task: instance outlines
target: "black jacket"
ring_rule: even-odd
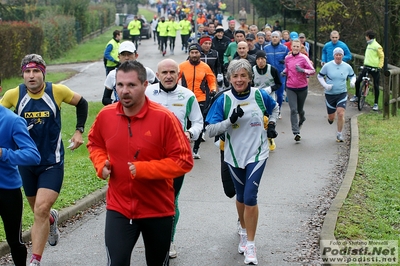
[[[219,54],[216,50],[210,49],[210,51],[206,55],[202,50],[200,58],[201,60],[202,61],[209,65],[215,76],[217,76],[217,74],[221,74],[221,65],[219,61]]]
[[[221,40],[215,36],[212,40],[212,49],[217,51],[218,53],[219,62],[222,67],[223,63],[223,60],[224,54],[228,46],[231,41],[229,38],[224,35]]]

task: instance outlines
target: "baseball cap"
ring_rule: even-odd
[[[304,33],[300,33],[299,36],[299,38],[305,37],[304,38],[306,37]]]
[[[134,53],[136,52],[136,48],[134,44],[130,41],[125,41],[120,44],[118,53],[121,54],[121,53],[126,51],[129,52]]]
[[[255,38],[254,34],[250,33],[246,35],[246,40],[254,40]]]
[[[293,40],[297,40],[299,37],[298,33],[293,31],[293,32],[290,33],[290,39]]]

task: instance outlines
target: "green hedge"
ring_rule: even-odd
[[[26,54],[37,53],[41,54],[43,51],[43,44],[44,36],[43,29],[34,25],[22,22],[2,22],[0,25],[0,51],[2,51],[0,54],[0,78],[7,78],[19,75],[21,73],[20,68],[20,63],[22,59]]]
[[[43,29],[44,34],[44,38],[43,42],[44,46],[43,57],[52,59],[59,58],[67,50],[73,47],[77,44],[75,36],[75,18],[68,16],[58,15],[52,18],[44,19],[33,21],[33,23]]]
[[[112,4],[106,3],[104,4],[91,4],[81,17],[81,21],[77,21],[73,15],[56,14],[62,11],[59,7],[53,6],[37,8],[28,12],[24,13],[19,9],[15,12],[14,16],[9,15],[10,20],[12,17],[35,18],[30,23],[20,22],[0,22],[0,55],[0,78],[7,78],[14,77],[20,74],[20,63],[22,59],[26,54],[35,53],[41,54],[44,58],[53,59],[59,58],[67,51],[75,46],[87,35],[98,30],[102,31],[114,23],[115,19],[116,7]]]

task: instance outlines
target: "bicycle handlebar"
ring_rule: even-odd
[[[359,69],[361,70],[365,69],[364,68],[368,70],[368,71],[377,72],[381,69],[377,68],[374,68],[366,66],[360,66]]]

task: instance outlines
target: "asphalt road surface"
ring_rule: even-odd
[[[278,121],[276,128],[279,134],[276,140],[277,147],[275,151],[271,152],[261,182],[258,195],[259,213],[259,220],[256,238],[257,255],[260,265],[297,265],[290,258],[298,254],[299,244],[309,236],[305,225],[315,212],[318,204],[318,198],[324,188],[329,185],[341,145],[336,142],[336,121],[332,126],[327,123],[326,109],[322,90],[315,81],[311,83],[309,94],[305,105],[306,119],[301,132],[301,142],[295,142],[290,128],[288,103],[284,103],[282,109],[282,119]],[[178,257],[170,261],[170,265],[221,265],[226,266],[243,265],[244,257],[237,252],[239,237],[236,231],[237,216],[234,199],[229,199],[224,195],[220,178],[220,166],[219,151],[210,138],[201,145],[199,152],[202,158],[196,161],[192,171],[186,175],[180,196],[179,203],[181,214],[175,238],[178,253]],[[104,206],[95,214],[89,214],[75,225],[62,228],[60,243],[56,247],[47,246],[43,255],[42,266],[89,265],[106,265],[106,255],[104,245],[104,227],[105,217]],[[75,69],[80,73],[63,83],[83,96],[89,101],[100,101],[104,88],[105,72],[102,60],[94,63],[78,64],[61,67]],[[176,39],[175,55],[168,54],[164,57],[160,54],[152,40],[143,40],[138,50],[139,56],[138,60],[155,71],[158,62],[165,58],[172,58],[179,63],[188,57],[181,49],[180,37]],[[145,265],[143,242],[140,239],[133,251],[131,265]],[[350,117],[357,112],[355,107],[349,105],[346,117]],[[49,67],[49,71],[54,71],[54,67]]]

